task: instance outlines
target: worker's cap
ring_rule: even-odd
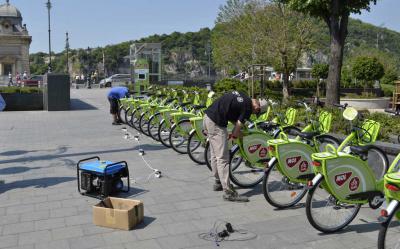
[[[260,107],[260,113],[265,113],[267,111],[268,107],[268,101],[265,99],[259,99]]]

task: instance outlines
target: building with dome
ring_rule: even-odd
[[[26,25],[22,23],[22,16],[19,10],[14,6],[9,3],[9,0],[6,0],[5,4],[0,5],[0,76],[7,76],[11,72],[14,78],[17,72],[21,74],[25,71],[29,74],[30,73],[29,66],[29,49],[32,39],[28,32]]]

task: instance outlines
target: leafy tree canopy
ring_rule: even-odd
[[[373,57],[359,57],[357,58],[356,58],[353,65],[352,72],[353,76],[359,80],[368,81],[378,80],[382,78],[384,74],[384,69],[383,64],[379,62],[377,58]]]

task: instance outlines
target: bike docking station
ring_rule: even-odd
[[[138,152],[139,150],[139,155],[142,159],[145,164],[149,169],[153,171],[147,178],[147,181],[154,175],[155,178],[161,178],[162,176],[162,174],[160,170],[154,168],[146,161],[144,157],[146,154],[145,150],[142,147],[141,149],[140,136],[142,134],[138,133],[138,134],[133,136],[127,129],[128,128],[124,127],[120,130],[124,133],[124,139],[129,140],[134,140],[138,143],[139,147]],[[136,183],[138,181],[134,180],[132,180]]]

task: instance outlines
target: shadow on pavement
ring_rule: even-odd
[[[72,111],[87,110],[97,110],[99,109],[79,99],[71,99],[70,102],[70,106]]]
[[[142,149],[145,151],[155,151],[168,149],[166,147],[160,144],[159,145],[145,144],[144,144],[139,146],[139,145],[134,147],[133,150],[137,150]]]
[[[259,183],[258,185],[246,192],[242,194],[243,196],[250,197],[255,195],[259,195],[263,193],[262,190],[261,186]]]
[[[0,153],[1,156],[16,156],[25,154],[33,152],[37,152],[37,150],[28,151],[24,150],[14,150],[12,151],[8,151]]]
[[[146,228],[146,227],[156,220],[156,218],[147,216],[144,216],[142,223],[138,224],[135,228],[135,230],[138,230]]]
[[[43,168],[41,167],[32,167],[34,168],[26,167],[8,167],[10,168],[6,168],[0,169],[0,175],[6,175],[17,174],[26,172],[30,170],[39,169]]]
[[[33,179],[23,180],[7,183],[1,184],[0,187],[0,194],[6,192],[10,190],[21,188],[35,187],[36,188],[45,188],[56,185],[62,183],[72,181],[76,181],[76,177],[44,177],[46,178]]]

